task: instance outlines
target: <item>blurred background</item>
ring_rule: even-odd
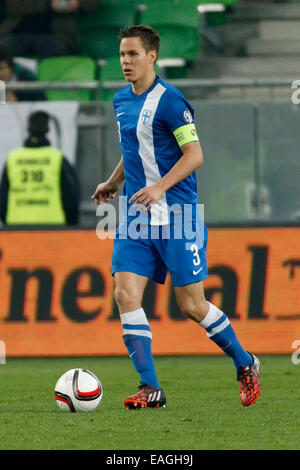
[[[2,106],[0,111],[3,117],[0,150],[0,165],[5,162],[8,152],[23,142],[26,125],[26,116],[32,110],[47,109],[52,116],[51,144],[64,148],[65,156],[75,165],[80,180],[81,192],[79,224],[95,226],[97,220],[90,196],[97,184],[106,179],[121,157],[112,105],[112,96],[117,89],[125,85],[119,63],[118,52],[119,44],[117,36],[120,29],[129,24],[149,24],[160,32],[162,46],[156,71],[180,89],[191,102],[195,110],[196,122],[204,152],[205,164],[198,174],[200,202],[205,204],[205,219],[210,223],[265,221],[270,222],[294,222],[300,220],[299,157],[300,135],[299,131],[300,107],[292,103],[292,82],[300,77],[300,1],[274,1],[222,0],[218,2],[198,0],[162,0],[158,1],[118,0],[90,0],[79,2],[74,10],[64,11],[63,1],[55,9],[50,1],[24,1],[14,9],[14,1],[1,1],[0,47],[9,47],[17,70],[7,82],[7,106]],[[9,105],[12,94],[21,104]],[[18,84],[18,72],[21,67],[28,73],[19,73],[22,82]],[[40,105],[41,92],[46,102]],[[24,84],[24,76],[32,79]]]
[[[299,316],[299,264],[300,186],[300,104],[296,80],[300,80],[300,1],[202,0],[56,0],[26,1],[7,0],[0,3],[0,78],[6,85],[6,104],[0,105],[0,168],[4,174],[8,156],[14,149],[22,147],[27,135],[28,116],[35,111],[45,111],[49,116],[49,143],[59,149],[77,175],[79,188],[78,215],[68,227],[82,229],[82,244],[88,244],[99,220],[95,206],[90,199],[98,183],[107,179],[121,157],[112,101],[114,92],[125,85],[119,63],[119,30],[126,26],[136,24],[149,24],[160,33],[162,45],[157,64],[157,73],[182,91],[194,108],[196,125],[204,153],[205,164],[197,173],[200,204],[205,204],[205,220],[209,228],[222,230],[220,242],[216,231],[211,235],[214,250],[213,280],[207,291],[210,296],[219,295],[219,306],[227,298],[235,298],[231,307],[231,318],[269,318],[273,315]],[[53,287],[36,270],[47,262],[43,258],[45,252],[57,262],[51,269],[55,279],[60,279],[59,267],[64,265],[65,246],[58,241],[40,240],[35,245],[33,233],[28,241],[23,241],[29,226],[11,233],[8,222],[2,224],[2,250],[6,254],[7,275],[2,282],[7,292],[7,300],[2,299],[1,318],[13,321],[43,317],[42,303],[48,299],[42,286]],[[86,268],[73,282],[77,297],[107,297],[101,308],[92,310],[78,305],[68,290],[62,294],[62,301],[52,313],[46,307],[45,322],[69,311],[69,322],[96,322],[91,312],[102,312],[105,318],[117,318],[110,288],[105,289],[105,281],[110,285],[109,268],[111,246],[106,244],[100,251],[105,268],[104,281]],[[245,258],[236,268],[242,285],[226,284],[222,275],[224,248],[230,241],[232,234],[224,229],[249,228],[242,250],[230,253],[234,263]],[[263,338],[255,344],[253,351],[288,352],[295,335],[295,322],[290,322],[286,328],[286,343],[271,343],[264,349]],[[12,262],[17,267],[21,259],[27,270],[23,279],[23,297],[18,305],[12,298],[21,276],[15,270],[12,274]],[[153,320],[171,310],[174,321],[180,319],[171,293],[171,301],[160,300],[159,306],[152,314]],[[31,296],[24,293],[28,277],[39,279],[38,287]],[[283,284],[290,292],[287,305],[276,297]],[[39,254],[33,254],[34,263],[23,258],[25,245],[29,251],[39,247]],[[31,355],[29,344],[11,351],[12,355]],[[80,266],[90,266],[83,254],[76,260]],[[7,339],[17,334],[7,322]],[[33,354],[51,354],[51,348],[44,352],[41,345]],[[280,231],[258,231],[257,227],[264,228],[278,227]],[[153,303],[154,291],[149,290],[147,303]],[[275,324],[278,337],[283,324]],[[219,280],[223,278],[223,299]],[[99,347],[89,353],[101,354]],[[272,269],[281,273],[272,278]],[[172,346],[162,352],[173,353]],[[84,353],[83,346],[74,352]],[[2,186],[8,177],[2,175]],[[74,245],[80,251],[77,238]],[[81,318],[79,311],[88,314]],[[2,205],[5,191],[2,187]],[[271,290],[267,282],[273,282]],[[52,340],[57,341],[54,331]]]

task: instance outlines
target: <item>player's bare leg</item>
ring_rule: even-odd
[[[115,280],[115,289],[114,296],[116,301],[119,308],[119,313],[122,314],[132,311],[136,310],[141,307],[143,295],[147,284],[149,279],[147,277],[138,275],[134,273],[128,272],[116,272],[114,276]]]
[[[190,318],[206,329],[207,335],[213,341],[228,355],[232,358],[237,370],[237,379],[240,385],[240,401],[243,406],[248,406],[254,404],[260,394],[260,388],[259,373],[260,363],[257,357],[248,352],[243,349],[238,340],[227,316],[219,309],[205,299],[203,285],[203,281],[184,286],[175,287],[175,293],[178,304],[184,315]]]
[[[209,304],[205,298],[203,285],[203,281],[196,283],[178,287],[174,287],[175,294],[177,302],[181,310],[184,315],[198,323],[202,321],[206,316],[209,310]]]
[[[138,392],[134,395],[127,397],[124,401],[125,407],[130,409],[165,406],[166,400],[164,394],[159,385],[155,371],[151,349],[152,336],[148,322],[144,311],[141,305],[144,291],[148,281],[147,277],[128,272],[115,272],[115,298],[119,308],[123,331],[123,339],[135,368],[140,375],[141,379],[141,385]]]

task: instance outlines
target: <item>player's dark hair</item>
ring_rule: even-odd
[[[4,47],[0,47],[0,62],[4,62],[8,64],[11,69],[13,69],[14,65],[13,61],[13,57],[12,53],[9,48]]]
[[[124,38],[139,37],[143,46],[147,52],[153,50],[157,51],[157,56],[160,48],[160,39],[158,33],[154,29],[149,26],[143,25],[138,25],[134,26],[126,27],[119,33],[119,39],[121,40]]]
[[[28,124],[28,131],[30,135],[31,136],[38,137],[42,137],[46,135],[49,131],[49,116],[46,112],[42,111],[37,111],[32,113],[29,117]]]

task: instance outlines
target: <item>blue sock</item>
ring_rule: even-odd
[[[209,304],[209,310],[205,318],[199,324],[206,329],[207,336],[219,346],[224,352],[226,354],[231,357],[237,370],[241,366],[246,366],[253,363],[253,359],[250,353],[249,353],[243,349],[226,315],[214,305],[208,302]]]
[[[128,351],[130,357],[136,370],[140,375],[141,382],[144,384],[151,385],[159,389],[161,389],[157,378],[151,349],[152,341],[152,335],[150,329],[144,310],[141,308],[135,311],[123,314],[121,314],[121,319],[123,331],[123,339]]]

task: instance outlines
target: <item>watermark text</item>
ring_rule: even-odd
[[[181,205],[177,203],[170,205],[166,204],[155,207],[155,218],[147,211],[143,205],[129,205],[127,196],[119,196],[119,210],[112,204],[108,203],[98,206],[96,213],[101,218],[96,227],[96,234],[99,239],[114,239],[116,235],[117,218],[121,221],[118,230],[118,237],[124,239],[130,238],[134,240],[141,239],[171,239],[186,240],[186,250],[191,250],[197,240],[198,249],[203,246],[205,236],[204,215],[204,204],[185,204]]]
[[[292,95],[291,99],[292,103],[297,105],[300,104],[300,80],[296,80],[292,83],[291,87],[296,90],[292,93]]]
[[[6,345],[4,341],[0,340],[0,364],[6,364]]]
[[[292,349],[296,349],[295,350],[292,354],[291,360],[294,365],[296,365],[300,364],[300,340],[294,340],[291,346]]]

